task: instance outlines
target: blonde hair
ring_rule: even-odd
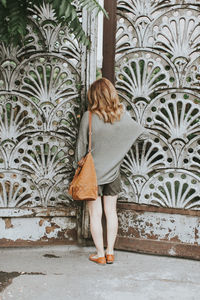
[[[118,95],[116,90],[112,83],[107,79],[105,78],[101,78],[93,82],[88,91],[88,104],[89,102],[88,108],[90,111],[96,114],[107,123],[114,123],[115,121],[119,121],[124,110],[123,104],[120,103]]]

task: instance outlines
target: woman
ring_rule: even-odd
[[[118,229],[118,220],[116,207],[118,194],[121,192],[120,171],[120,166],[124,157],[134,142],[145,129],[135,122],[125,110],[123,104],[120,103],[116,90],[110,81],[105,78],[101,78],[94,82],[91,86],[88,92],[88,110],[92,112],[92,154],[94,161],[97,177],[99,197],[94,201],[88,201],[87,204],[89,209],[90,221],[90,228],[93,240],[96,247],[97,253],[89,256],[90,260],[99,264],[114,263],[114,246]],[[89,114],[87,110],[83,115],[80,126],[76,150],[76,158],[78,162],[87,152],[88,142],[88,124]],[[106,218],[107,230],[107,248],[104,254],[102,219],[102,203],[101,198],[103,198],[103,206]]]

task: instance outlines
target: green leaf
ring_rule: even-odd
[[[76,11],[74,10],[70,13],[72,13],[71,19],[72,21],[78,18],[77,15]]]
[[[66,19],[69,18],[71,13],[71,9],[70,5],[68,5],[65,11],[64,15]]]
[[[103,14],[108,18],[109,18],[108,14],[104,8],[99,4],[97,0],[79,0],[80,3],[82,7],[84,7],[90,11],[96,9],[97,11],[97,15],[99,12],[103,12]],[[109,0],[104,0],[107,1]]]
[[[59,8],[59,17],[66,15],[65,14],[65,12],[67,8],[67,4],[66,0],[62,0],[61,4]]]
[[[30,8],[33,9],[35,4],[37,7],[46,3],[50,3],[55,11],[55,15],[57,18],[57,22],[64,26],[68,27],[70,32],[74,34],[78,41],[88,46],[90,45],[90,40],[86,35],[83,29],[75,8],[71,0],[10,0],[0,0],[0,40],[10,45],[11,44],[18,45],[25,41],[26,29],[27,22],[31,12]],[[101,10],[105,15],[107,15],[106,11],[99,4],[97,0],[79,0],[81,7],[87,7],[85,8],[90,11],[95,8],[98,14]]]
[[[7,4],[7,0],[1,0],[2,5],[3,5],[5,8]]]

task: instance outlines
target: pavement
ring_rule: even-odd
[[[45,247],[23,248],[0,248],[0,300],[98,300],[167,300],[171,299],[182,300],[200,300],[200,261],[191,260],[179,258],[149,255],[122,251],[116,251],[116,262],[112,265],[98,265],[88,260],[89,254],[94,252],[94,248],[90,247],[68,246],[43,246]]]

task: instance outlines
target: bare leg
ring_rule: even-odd
[[[116,239],[118,228],[118,219],[116,207],[117,203],[117,195],[115,196],[104,196],[103,201],[104,199],[104,209],[106,218],[107,226],[107,246],[106,253],[109,254],[113,254],[115,241]]]
[[[100,257],[104,257],[104,248],[103,237],[102,218],[102,208],[101,197],[99,197],[94,201],[88,201],[88,205],[90,218],[90,229],[94,243],[96,247],[97,251],[97,256]]]

